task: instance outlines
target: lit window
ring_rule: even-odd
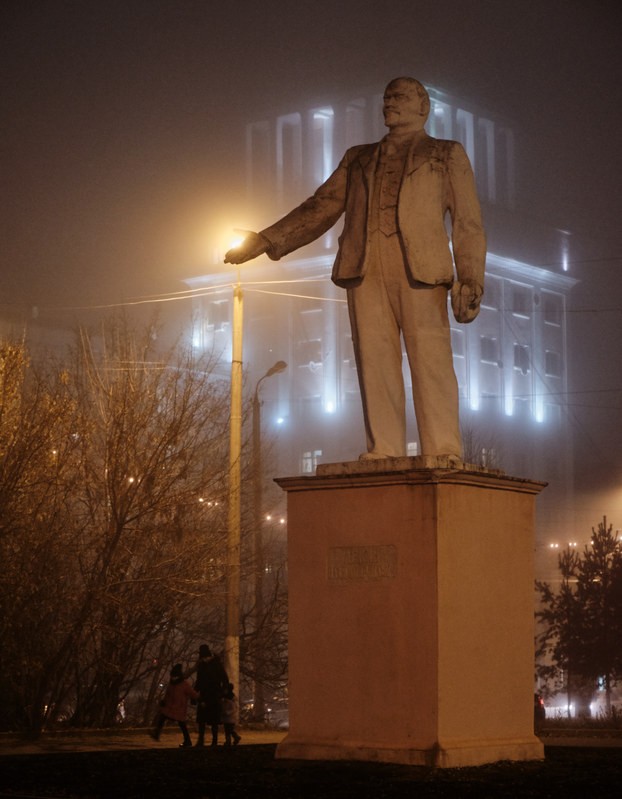
[[[496,462],[497,458],[496,452],[494,448],[482,448],[480,456],[480,462],[482,466],[492,468]]]
[[[209,307],[208,316],[209,324],[213,326],[214,331],[223,331],[229,323],[229,304],[228,300],[211,302]]]
[[[547,376],[554,377],[561,377],[562,371],[562,365],[560,353],[546,349],[545,354],[545,372]]]
[[[451,328],[451,341],[452,351],[454,356],[463,358],[465,353],[464,350],[464,335],[463,331]]]
[[[499,355],[498,339],[488,336],[480,336],[480,357],[483,362],[492,363],[498,365]]]
[[[315,450],[313,451],[305,451],[302,456],[301,462],[302,472],[304,474],[311,474],[315,473],[318,461],[322,454],[322,450]]]
[[[333,123],[334,113],[331,107],[314,110],[312,118],[312,131],[311,142],[313,166],[313,174],[314,184],[323,183],[330,175],[333,169],[332,157]]]

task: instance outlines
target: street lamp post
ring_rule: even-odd
[[[255,669],[254,700],[253,716],[256,721],[263,721],[265,714],[265,702],[263,685],[259,676],[263,653],[263,615],[264,611],[263,594],[263,581],[265,565],[263,556],[262,509],[262,470],[261,447],[261,402],[259,396],[260,386],[265,379],[283,371],[288,367],[284,361],[278,361],[257,382],[253,396],[252,413],[253,455],[253,477],[254,539],[255,573],[254,589],[256,646]]]
[[[227,544],[227,591],[226,614],[225,655],[225,666],[229,679],[239,692],[239,616],[240,592],[241,488],[241,438],[242,416],[242,370],[243,294],[239,279],[233,294],[231,388],[228,509]]]

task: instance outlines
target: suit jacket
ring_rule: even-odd
[[[407,266],[413,279],[431,285],[451,285],[454,279],[453,260],[459,280],[470,278],[483,286],[484,278],[486,243],[472,169],[463,147],[458,142],[433,138],[421,130],[413,136],[400,186],[398,200],[398,234],[401,238]],[[266,252],[271,259],[276,260],[321,236],[345,213],[345,219],[332,274],[334,283],[347,288],[362,280],[368,267],[371,233],[369,222],[375,175],[381,142],[349,148],[337,168],[312,196],[280,220],[260,233],[271,243]],[[445,226],[446,212],[451,216],[453,259]]]

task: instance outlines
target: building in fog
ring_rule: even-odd
[[[454,364],[460,390],[461,416],[467,460],[500,468],[515,476],[547,481],[549,485],[538,500],[538,572],[545,577],[556,565],[556,546],[566,546],[573,529],[573,474],[572,433],[565,410],[568,386],[566,303],[575,281],[568,271],[570,234],[543,226],[522,210],[529,207],[528,198],[518,196],[519,144],[511,127],[493,115],[430,87],[431,111],[426,129],[432,136],[461,140],[473,164],[488,237],[486,285],[480,315],[472,325],[458,325],[451,315]],[[264,438],[278,436],[276,472],[280,475],[313,473],[317,463],[354,460],[366,447],[345,293],[329,281],[339,233],[339,223],[322,238],[274,264],[264,257],[240,269],[244,298],[244,359],[248,393],[276,360],[287,361],[288,370],[262,383]],[[351,98],[327,97],[327,101],[247,124],[246,135],[246,183],[259,229],[277,219],[309,195],[330,175],[347,147],[381,138],[386,131],[382,117],[382,92],[380,88]],[[214,272],[185,281],[195,291],[193,345],[200,349],[217,349],[227,370],[231,359],[232,285],[238,277],[215,265]],[[409,455],[419,453],[412,403],[408,401]],[[410,386],[410,373],[404,356],[405,386]]]

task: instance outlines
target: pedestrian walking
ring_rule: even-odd
[[[234,684],[229,682],[227,691],[221,701],[221,720],[224,726],[225,738],[225,746],[231,746],[233,741],[233,745],[238,745],[242,737],[236,732],[235,727],[239,720],[239,707],[237,698],[234,693]]]
[[[221,698],[227,692],[229,683],[227,674],[219,658],[213,654],[207,644],[202,644],[199,649],[199,658],[195,667],[196,673],[195,690],[199,692],[199,700],[197,709],[198,739],[196,743],[197,748],[204,746],[205,726],[210,725],[212,735],[211,746],[216,747],[218,743],[218,728],[221,721]]]
[[[186,723],[188,700],[199,698],[199,693],[193,689],[189,682],[184,679],[182,665],[177,663],[170,671],[170,680],[166,688],[164,696],[160,704],[160,711],[156,720],[156,725],[154,730],[151,734],[154,740],[158,741],[163,727],[167,720],[177,721],[183,735],[183,743],[179,746],[183,748],[192,746],[192,744]]]

